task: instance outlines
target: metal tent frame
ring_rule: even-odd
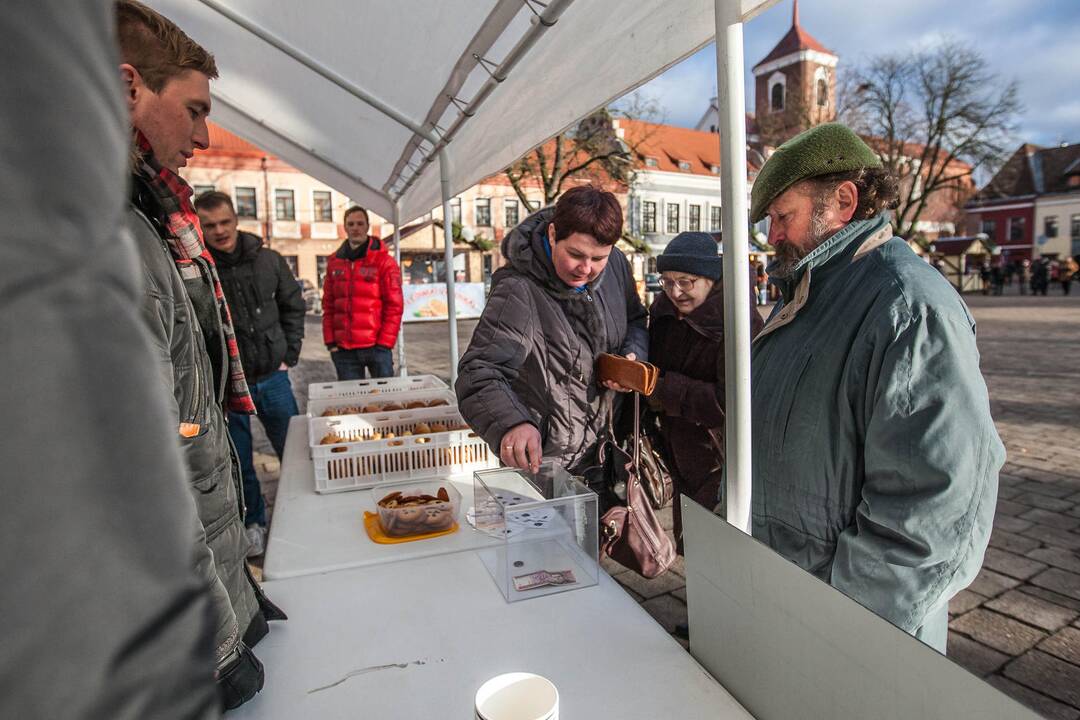
[[[439,194],[443,216],[451,380],[456,382],[458,354],[450,198],[468,186],[465,175],[453,173],[452,142],[482,108],[517,67],[532,71],[544,61],[529,55],[571,7],[583,15],[640,14],[640,28],[652,19],[648,12],[662,7],[685,21],[686,37],[664,35],[666,56],[643,60],[635,75],[605,82],[603,77],[575,107],[601,106],[648,80],[713,38],[699,25],[711,15],[715,32],[718,97],[721,108],[720,119],[722,214],[724,226],[723,251],[725,310],[727,490],[727,521],[749,533],[751,473],[750,458],[750,324],[743,42],[743,23],[779,0],[657,0],[630,8],[613,0],[549,0],[490,0],[488,13],[457,61],[422,122],[416,120],[232,6],[245,5],[266,16],[276,9],[246,0],[150,0],[152,4],[186,27],[185,18],[200,4],[220,18],[215,22],[203,17],[203,26],[221,34],[222,44],[239,28],[412,134],[400,152],[389,178],[381,184],[366,179],[354,164],[337,161],[288,130],[244,108],[246,104],[215,88],[215,110],[225,110],[219,121],[240,134],[259,134],[251,139],[289,158],[304,159],[313,174],[331,185],[344,181],[379,203],[378,211],[393,218],[396,255],[400,262],[400,224],[415,215],[424,195],[415,192],[433,162],[439,165]],[[497,64],[486,58],[525,7],[532,14],[528,26]],[[458,97],[478,68],[487,75],[467,103]],[[505,158],[487,157],[468,171],[479,178],[500,168],[490,165]],[[544,142],[551,134],[528,128],[523,134],[531,148]],[[574,40],[596,44],[594,27],[572,26],[583,36]],[[438,124],[452,108],[459,113],[444,131]],[[405,368],[405,347],[401,341],[398,364]],[[428,15],[437,12],[437,6],[424,6]],[[275,91],[298,93],[276,85]],[[515,148],[500,148],[504,155]]]

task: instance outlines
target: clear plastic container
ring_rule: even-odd
[[[451,529],[457,520],[461,499],[460,492],[448,481],[429,481],[379,485],[372,489],[372,495],[375,502],[382,531],[389,537],[405,537],[445,531]],[[397,501],[423,497],[438,498],[440,489],[445,491],[447,499],[389,507],[383,504],[389,497]]]
[[[474,506],[470,516],[478,531],[499,539],[501,543],[477,552],[507,601],[512,602],[595,585],[599,579],[597,495],[563,469],[557,462],[544,459],[536,475],[510,467],[474,472]]]

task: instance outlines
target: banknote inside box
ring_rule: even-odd
[[[579,480],[553,461],[544,461],[536,474],[508,467],[474,472],[474,504],[469,517],[477,531],[501,539],[501,543],[477,552],[507,601],[513,602],[595,585],[599,577],[598,550],[598,497]]]

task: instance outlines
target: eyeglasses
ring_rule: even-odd
[[[659,284],[665,292],[671,292],[674,288],[678,288],[682,292],[689,292],[700,278],[694,278],[681,278],[677,279],[661,278]]]

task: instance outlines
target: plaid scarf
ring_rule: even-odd
[[[198,217],[191,201],[193,190],[185,181],[172,171],[159,165],[153,156],[150,144],[142,133],[136,129],[135,142],[140,154],[135,169],[145,178],[165,212],[169,236],[167,241],[178,267],[200,257],[206,261],[220,313],[223,333],[229,358],[226,398],[228,410],[240,413],[255,414],[255,409],[241,363],[231,316],[212,257],[204,243]]]

